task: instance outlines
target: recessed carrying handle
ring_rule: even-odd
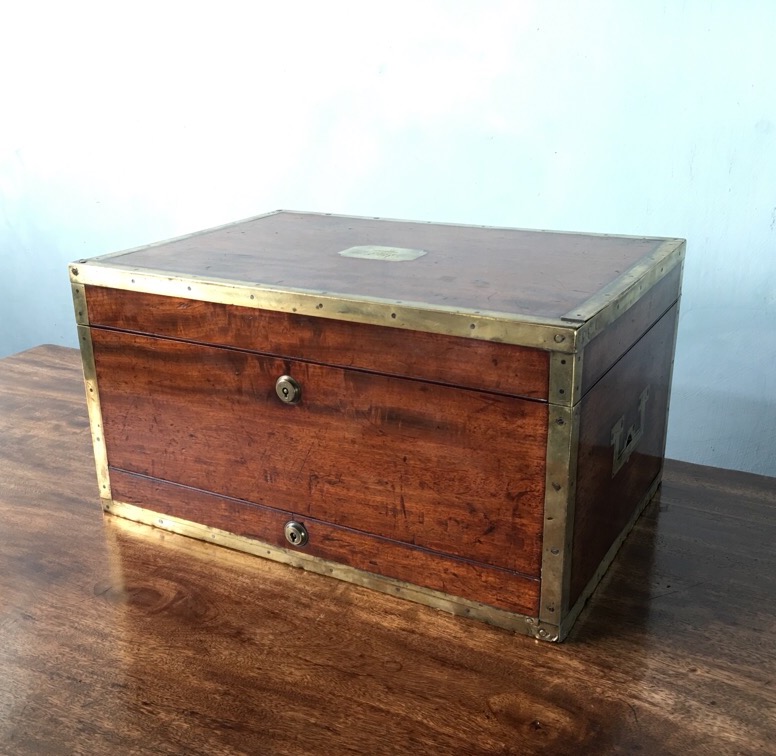
[[[613,427],[611,433],[611,443],[613,447],[613,455],[612,476],[613,478],[627,462],[643,436],[645,431],[646,417],[646,405],[651,391],[648,385],[640,395],[638,407],[639,418],[636,424],[632,425],[625,432],[625,414],[621,417]]]

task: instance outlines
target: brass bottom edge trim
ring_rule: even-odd
[[[107,499],[102,499],[102,506],[105,512],[136,522],[199,540],[215,544],[344,581],[431,607],[457,616],[475,619],[500,628],[546,640],[558,640],[558,629],[539,622],[537,618],[513,613],[463,598],[326,560],[296,551],[291,551],[219,529],[160,513],[131,504]]]
[[[564,640],[582,610],[611,565],[620,549],[643,512],[654,496],[662,480],[662,466],[661,469],[637,507],[634,513],[619,535],[615,540],[577,600],[574,606],[563,618],[560,629],[559,640]]]

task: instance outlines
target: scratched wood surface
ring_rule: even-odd
[[[485,390],[544,400],[548,396],[549,352],[502,343],[363,324],[166,296],[89,286],[86,291],[90,324],[165,337],[250,350],[287,358],[302,357],[308,361]]]
[[[662,494],[639,523],[564,645],[545,644],[350,585],[109,517],[99,510],[76,352],[45,346],[0,363],[0,754],[539,754],[771,754],[776,737],[776,503],[776,480],[678,463],[668,463]]]
[[[198,276],[259,283],[275,287],[372,297],[391,301],[420,302],[440,307],[465,308],[544,317],[561,317],[580,305],[661,245],[663,239],[552,233],[537,231],[382,220],[284,212],[141,249],[113,258],[112,263],[137,269],[148,268]],[[342,257],[339,252],[358,245],[380,245],[424,250],[428,254],[411,261],[398,262]]]
[[[314,556],[365,571],[411,583],[533,617],[538,616],[541,581],[515,572],[431,551],[349,528],[340,527],[294,512],[284,512],[215,494],[110,468],[113,500],[244,536],[282,548],[289,547],[284,535],[284,526],[291,519],[301,522],[308,532],[309,541],[301,550],[305,555]]]
[[[92,334],[108,460],[113,467],[223,495],[425,548],[539,577],[548,404],[248,353],[94,328]],[[283,404],[275,393],[275,381],[284,374],[291,374],[303,388],[298,405]]]

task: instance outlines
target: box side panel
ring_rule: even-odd
[[[607,328],[596,336],[585,346],[582,364],[582,393],[585,394],[628,349],[659,319],[679,299],[682,273],[682,265],[678,264],[671,271]]]
[[[538,606],[538,580],[511,572],[439,554],[316,520],[301,512],[288,513],[209,493],[120,471],[114,471],[114,498],[120,502],[134,504],[167,515],[260,541],[293,554],[304,554],[479,602],[511,612],[534,616]],[[309,541],[302,548],[290,548],[284,537],[284,526],[291,518],[302,523],[309,534]]]
[[[498,566],[538,578],[540,565],[548,404],[533,401],[270,357],[252,353],[92,328],[92,338],[103,409],[105,436],[113,469],[134,472],[290,512],[432,550]],[[284,404],[275,393],[276,379],[291,374],[301,386],[302,398],[297,405]]]
[[[99,287],[86,287],[91,324],[135,332],[207,344],[234,347],[285,357],[302,357],[307,361],[409,377],[542,400],[548,396],[548,353],[542,350],[438,334],[369,325],[245,307]]]
[[[647,492],[660,475],[667,423],[667,411],[678,305],[674,305],[645,335],[594,387],[583,399],[581,408],[570,595],[567,606],[573,606],[589,582],[612,545],[627,525]]]

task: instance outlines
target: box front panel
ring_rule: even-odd
[[[434,552],[501,567],[534,578],[539,577],[547,416],[545,403],[283,359],[233,349],[219,348],[94,328],[92,334],[110,468],[140,474],[396,541]],[[275,392],[276,380],[289,374],[301,385],[302,399],[297,405],[284,404]]]

